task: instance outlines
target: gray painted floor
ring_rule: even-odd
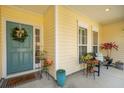
[[[73,74],[73,75],[68,76],[64,87],[67,88],[124,88],[124,71],[116,69],[117,68],[114,68],[110,67],[107,71],[106,67],[102,66],[104,67],[101,67],[101,69],[100,78],[99,76],[98,78],[96,74],[96,79],[94,81],[93,75],[91,75],[87,77],[85,76],[87,75],[83,75],[83,73],[81,71]],[[27,83],[26,83],[22,85],[16,86],[19,88],[59,88],[56,83],[51,77],[49,81],[44,75],[43,79],[37,80]]]

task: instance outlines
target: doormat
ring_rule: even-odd
[[[13,88],[17,86],[18,85],[19,85],[30,82],[36,80],[40,79],[40,73],[38,72],[34,72],[36,73],[32,73],[20,76],[6,79],[4,80],[1,86],[1,88]]]

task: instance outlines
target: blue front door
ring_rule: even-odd
[[[30,70],[34,69],[33,68],[33,26],[24,24],[17,23],[8,21],[6,23],[6,31],[7,47],[7,75],[16,73],[25,71]],[[27,33],[28,36],[26,38],[24,42],[20,42],[16,40],[13,40],[12,33],[14,29],[15,28],[24,28]]]

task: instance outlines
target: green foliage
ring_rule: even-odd
[[[86,62],[92,59],[93,59],[93,54],[91,53],[87,53],[83,55],[80,60],[84,62]]]
[[[40,52],[40,60],[45,60],[47,56],[47,51],[44,50]]]
[[[21,29],[20,29],[16,27],[15,27],[12,32],[11,35],[14,41],[15,40],[20,42],[24,42],[28,35],[27,31],[23,28]]]

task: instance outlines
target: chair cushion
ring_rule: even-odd
[[[96,55],[97,57],[95,58],[101,62],[104,62],[104,58],[102,54],[103,53],[96,53]]]

